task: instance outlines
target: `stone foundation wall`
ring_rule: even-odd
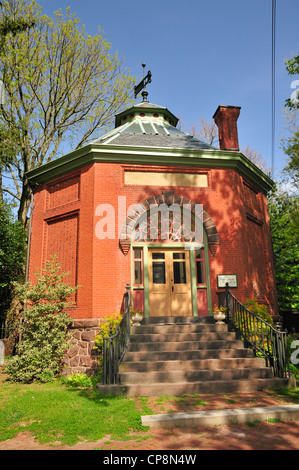
[[[99,326],[103,319],[79,319],[73,321],[70,328],[72,339],[70,348],[66,353],[64,359],[64,367],[63,371],[64,375],[68,375],[80,373],[84,373],[91,375],[97,371],[98,367],[98,363],[95,358],[95,354],[93,350],[94,346],[94,339],[99,331]]]

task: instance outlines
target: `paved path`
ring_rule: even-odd
[[[263,422],[250,426],[246,424],[205,427],[204,426],[189,428],[159,429],[150,429],[149,431],[131,434],[131,440],[119,441],[114,441],[108,436],[96,442],[81,442],[73,446],[61,446],[57,443],[39,445],[29,432],[20,433],[16,438],[0,443],[0,450],[100,450],[113,452],[121,450],[126,451],[125,455],[130,455],[130,451],[144,451],[148,452],[166,451],[170,452],[181,451],[218,450],[299,450],[299,421],[293,422],[281,422],[275,423]]]

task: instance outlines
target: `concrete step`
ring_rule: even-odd
[[[252,422],[268,420],[289,421],[299,420],[299,405],[295,404],[286,404],[279,406],[266,406],[213,410],[177,413],[149,415],[145,415],[141,417],[142,425],[152,428],[194,427],[207,426],[214,426],[236,424],[240,424]]]
[[[272,369],[266,367],[262,368],[249,368],[204,370],[184,370],[161,371],[143,372],[136,372],[120,373],[120,384],[136,384],[140,383],[144,384],[165,383],[190,382],[209,381],[215,381],[248,380],[266,378],[273,378]]]
[[[132,326],[131,329],[131,335],[146,334],[169,334],[170,332],[175,333],[200,333],[219,332],[223,332],[228,331],[228,326],[225,324],[205,324],[195,323],[193,324],[184,324],[180,325],[176,324],[172,325],[159,324],[147,325],[141,325],[136,327]]]
[[[98,384],[97,389],[99,393],[112,395],[121,393],[124,396],[163,396],[167,395],[176,396],[182,394],[216,394],[236,392],[249,392],[268,389],[275,389],[287,386],[288,384],[288,379],[273,378],[263,379],[241,380],[222,380],[191,382],[163,383],[143,384],[124,384],[105,386]]]
[[[254,357],[254,351],[244,347],[244,342],[236,338],[235,333],[228,331],[228,324],[215,324],[212,317],[158,317],[143,319],[141,326],[131,328],[131,335],[129,347],[120,366],[120,384],[108,386],[98,386],[99,393],[109,394],[122,393],[126,396],[150,396],[165,395],[221,393],[238,392],[246,392],[281,387],[287,384],[285,380],[272,377],[273,373],[271,368],[266,368],[264,359]]]
[[[174,332],[164,333],[155,333],[133,334],[130,336],[130,340],[131,344],[141,342],[139,343],[152,342],[190,342],[192,341],[197,343],[203,341],[205,342],[217,340],[228,340],[232,341],[236,339],[236,334],[233,332],[224,331],[222,332],[216,332],[198,333],[194,332],[178,333]]]
[[[186,371],[197,370],[230,369],[235,368],[250,368],[265,367],[265,361],[263,358],[251,357],[245,357],[243,358],[205,359],[185,360],[186,361],[180,360],[158,361],[125,361],[120,364],[120,372],[123,373],[133,371],[137,372],[164,371],[178,371],[182,370]]]
[[[123,362],[132,361],[151,361],[153,362],[158,361],[162,361],[181,360],[182,361],[198,359],[212,359],[233,358],[254,357],[254,353],[251,349],[240,347],[242,348],[222,349],[202,349],[183,351],[184,350],[168,351],[127,351],[124,357]]]
[[[214,320],[212,316],[200,316],[196,317],[192,316],[184,317],[186,316],[173,316],[175,317],[169,316],[163,317],[153,317],[143,318],[142,322],[141,323],[142,325],[161,324],[192,324],[196,323],[203,324],[208,323],[213,324]]]
[[[134,343],[130,343],[128,348],[128,352],[147,351],[186,351],[200,349],[200,350],[211,349],[225,349],[242,348],[244,345],[243,341],[239,340],[213,340],[215,341],[197,342],[192,341],[176,342],[158,342],[156,341],[152,342]]]

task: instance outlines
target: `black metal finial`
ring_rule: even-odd
[[[140,83],[136,86],[134,88],[134,94],[135,98],[136,98],[139,92],[143,89],[142,93],[141,93],[143,97],[143,101],[147,101],[148,92],[147,92],[146,88],[145,88],[148,83],[151,83],[151,78],[152,76],[151,71],[148,71],[147,75],[145,77],[145,67],[146,65],[143,61],[142,65],[143,69],[143,78]]]

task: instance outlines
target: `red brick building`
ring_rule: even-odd
[[[272,180],[239,151],[237,124],[240,108],[229,106],[219,106],[214,116],[219,131],[220,149],[214,148],[179,130],[176,126],[178,119],[167,109],[145,101],[117,115],[114,129],[91,143],[28,173],[28,177],[34,189],[34,201],[30,247],[29,279],[34,280],[34,273],[55,253],[64,270],[70,272],[69,282],[80,286],[70,313],[74,319],[99,319],[121,310],[126,283],[131,285],[133,308],[144,310],[145,316],[166,315],[181,315],[196,316],[207,315],[217,300],[217,294],[228,280],[235,296],[242,302],[255,297],[259,302],[267,304],[272,314],[278,314],[266,193],[272,188]],[[189,214],[190,226],[186,227],[179,215],[185,211]],[[169,218],[165,225],[162,215],[163,211]],[[152,209],[153,221],[149,216]]]

